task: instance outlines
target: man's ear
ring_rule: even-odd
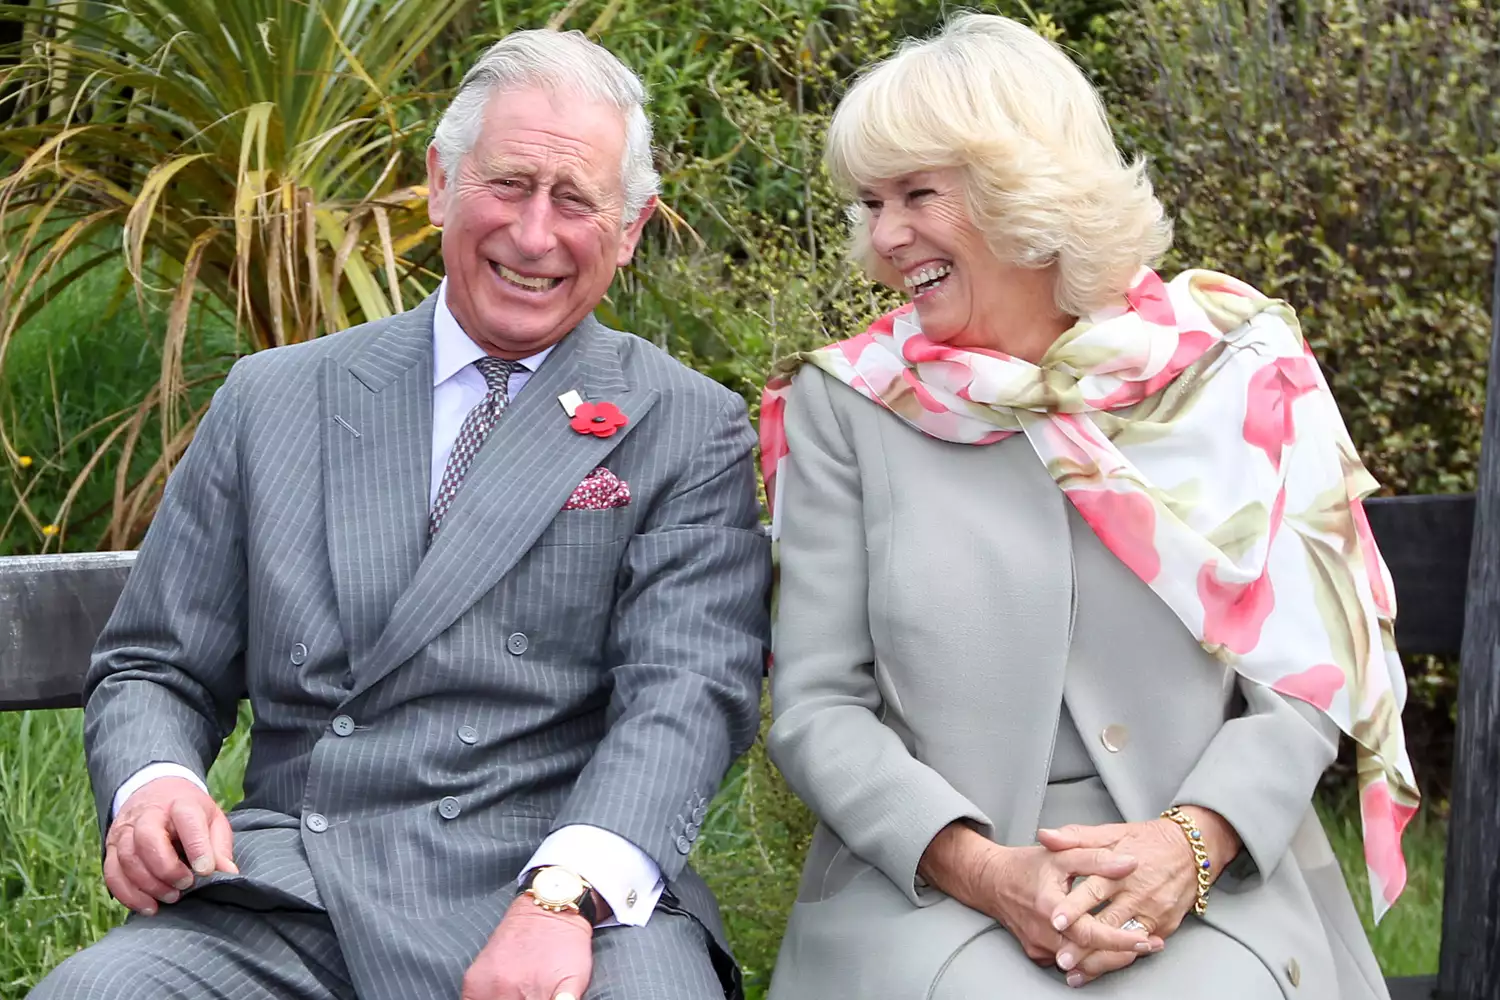
[[[435,143],[427,147],[426,159],[428,183],[428,193],[427,198],[429,219],[432,225],[439,228],[444,224],[444,220],[448,190],[448,178],[444,170]]]
[[[636,218],[625,230],[617,254],[616,267],[623,267],[629,263],[639,242],[646,224],[657,208],[658,200],[656,196],[652,196]]]

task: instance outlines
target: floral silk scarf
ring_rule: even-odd
[[[862,335],[787,359],[764,391],[760,427],[763,468],[775,539],[780,537],[778,471],[788,452],[782,416],[792,373],[810,363],[931,437],[982,446],[1022,432],[1061,489],[1104,544],[1160,597],[1208,651],[1247,678],[1315,706],[1356,741],[1366,861],[1377,920],[1399,896],[1407,880],[1400,836],[1420,802],[1400,722],[1407,686],[1394,641],[1395,599],[1360,500],[1378,486],[1360,461],[1291,307],[1230,276],[1203,270],[1186,271],[1169,284],[1143,268],[1120,304],[1089,316],[1061,335],[1037,365],[993,351],[953,348],[926,339],[910,304],[880,318]]]

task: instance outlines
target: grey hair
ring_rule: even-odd
[[[587,39],[582,32],[535,29],[512,33],[490,47],[466,73],[455,96],[436,127],[432,142],[444,172],[451,176],[478,140],[488,102],[495,94],[508,90],[541,87],[613,106],[620,111],[625,121],[626,139],[622,168],[624,199],[622,226],[632,223],[660,188],[652,157],[652,127],[644,111],[648,96],[641,80],[612,53]]]

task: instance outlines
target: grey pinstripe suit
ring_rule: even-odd
[[[236,364],[172,480],[87,678],[86,745],[102,825],[117,786],[146,763],[171,760],[204,774],[232,723],[237,697],[247,688],[256,714],[244,802],[231,813],[240,877],[218,876],[160,918],[135,919],[56,971],[35,996],[254,996],[235,939],[251,933],[223,914],[326,912],[336,949],[307,928],[272,926],[318,974],[313,997],[349,988],[368,1000],[456,997],[463,972],[503,914],[519,867],[550,830],[576,822],[605,828],[633,842],[658,862],[670,888],[648,926],[598,932],[594,996],[656,996],[650,981],[708,990],[703,925],[723,947],[715,903],[685,858],[719,779],[755,734],[770,555],[758,528],[751,434],[741,399],[638,339],[587,320],[559,343],[484,445],[430,552],[426,542],[432,409],[432,299],[408,313],[317,341],[255,355]],[[169,992],[97,992],[139,948],[171,953],[170,927],[192,927],[199,911],[213,911],[229,956],[160,975]],[[631,422],[608,440],[574,433],[555,397],[568,390],[616,403]],[[634,500],[624,509],[558,512],[585,474],[602,464],[629,483]],[[715,949],[714,961],[728,984],[734,964]]]

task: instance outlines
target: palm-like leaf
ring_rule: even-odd
[[[232,317],[239,335],[251,351],[290,343],[398,311],[431,283],[417,252],[430,249],[416,148],[427,128],[425,85],[413,70],[425,48],[467,0],[133,0],[111,7],[74,1],[47,7],[5,7],[0,17],[26,20],[27,39],[0,81],[0,93],[12,92],[11,123],[0,135],[0,364],[12,335],[54,293],[109,257],[96,252],[101,241],[120,240],[139,294],[169,301],[160,379],[135,412],[122,413],[103,447],[120,449],[113,515],[101,544],[117,548],[132,543],[152,511],[162,477],[185,448],[198,413],[185,394],[191,378],[183,350],[194,305]],[[161,438],[161,456],[143,473],[131,463],[133,451],[151,423]],[[33,521],[65,524],[74,488],[59,511]],[[18,457],[1,422],[0,451],[12,463]]]

